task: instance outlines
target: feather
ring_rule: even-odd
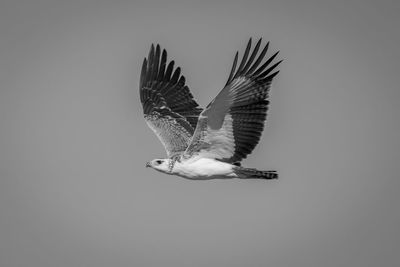
[[[244,158],[251,153],[259,141],[264,127],[269,102],[267,98],[272,79],[279,72],[277,71],[270,74],[282,61],[270,65],[279,52],[273,55],[260,66],[268,50],[269,43],[267,43],[254,63],[253,62],[258,52],[261,45],[261,38],[257,43],[250,55],[252,38],[250,38],[240,64],[236,71],[236,67],[238,58],[238,52],[236,53],[226,86],[221,91],[200,114],[196,129],[193,135],[192,140],[185,152],[186,157],[196,154],[206,157],[213,158],[230,163],[240,162]]]
[[[140,97],[146,122],[163,144],[169,157],[183,152],[187,147],[193,134],[197,123],[197,119],[201,111],[185,83],[185,77],[181,75],[181,71],[180,66],[174,70],[174,61],[170,61],[167,66],[167,54],[166,50],[162,50],[158,44],[156,47],[152,44],[147,58],[144,59],[141,71],[140,84]]]

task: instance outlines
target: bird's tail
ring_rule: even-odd
[[[239,177],[237,178],[246,179],[277,179],[278,177],[278,173],[275,171],[263,171],[252,168],[235,167],[233,170],[234,170],[234,173]]]

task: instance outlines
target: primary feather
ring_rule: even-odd
[[[269,66],[278,53],[273,54],[261,67],[258,67],[262,61],[268,49],[268,42],[254,63],[254,60],[261,44],[261,38],[257,43],[249,59],[248,57],[251,47],[251,39],[250,39],[238,69],[236,71],[236,67],[238,56],[237,52],[227,83],[222,90],[206,108],[200,115],[196,130],[189,146],[184,153],[189,156],[195,154],[199,154],[204,157],[208,157],[231,163],[239,162],[249,154],[255,147],[259,141],[265,122],[269,103],[268,98],[268,94],[273,77],[277,75],[279,71],[274,71],[275,68],[281,61]]]
[[[174,61],[170,61],[167,67],[167,53],[164,49],[161,54],[159,44],[156,48],[152,45],[147,59],[145,58],[143,62],[140,80],[140,96],[145,119],[150,128],[153,130],[163,144],[169,157],[182,153],[187,148],[197,123],[198,116],[201,111],[185,83],[185,78],[180,73],[179,67],[174,70]]]

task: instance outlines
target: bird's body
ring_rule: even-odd
[[[234,172],[234,165],[209,158],[206,158],[198,156],[194,156],[187,159],[179,159],[174,162],[174,159],[169,159],[165,160],[165,165],[160,166],[155,169],[167,174],[171,174],[180,176],[184,178],[198,180],[203,180],[227,178],[234,178],[238,177]]]
[[[275,179],[279,176],[275,171],[260,171],[255,169],[240,167],[240,161],[250,154],[259,141],[264,125],[268,108],[268,94],[271,83],[278,71],[272,72],[280,61],[270,66],[277,53],[273,55],[260,66],[268,49],[268,43],[255,59],[261,43],[260,38],[249,58],[251,43],[250,39],[240,65],[236,70],[238,57],[237,53],[226,85],[204,110],[198,106],[185,83],[185,78],[181,75],[179,67],[174,70],[174,60],[167,65],[167,53],[157,45],[156,50],[152,45],[148,58],[143,61],[140,84],[140,95],[146,122],[163,144],[169,158],[152,160],[145,165],[167,174],[171,174],[194,180],[237,178],[246,179],[250,178]]]
[[[185,178],[192,179],[201,179],[203,180],[221,178],[233,178],[238,177],[234,174],[233,169],[231,164],[215,160],[216,159],[204,158],[199,156],[195,156],[181,162],[176,161],[173,171],[177,175]]]
[[[239,178],[243,179],[254,178],[273,179],[277,178],[277,173],[274,171],[261,171],[254,169],[244,168],[237,165],[224,162],[210,158],[205,158],[200,156],[196,156],[185,159],[181,157],[178,159],[156,159],[148,163],[148,167],[151,167],[161,172],[171,175],[177,175],[181,177],[193,180],[227,179],[230,178]],[[158,161],[162,164],[156,162]]]

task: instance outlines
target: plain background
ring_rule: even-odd
[[[2,0],[0,9],[0,267],[140,266],[270,266],[277,267],[400,266],[400,129],[399,46],[400,34],[400,1],[192,1],[78,1]],[[279,170],[281,179],[276,181],[242,180],[191,181],[145,169],[145,161],[166,156],[163,147],[144,122],[138,92],[140,66],[152,43],[160,43],[182,69],[193,94],[202,106],[206,105],[225,84],[236,49],[243,52],[249,37],[272,41],[270,55],[279,49],[283,61],[271,92],[271,103],[267,125],[260,144],[244,162],[245,166]]]

